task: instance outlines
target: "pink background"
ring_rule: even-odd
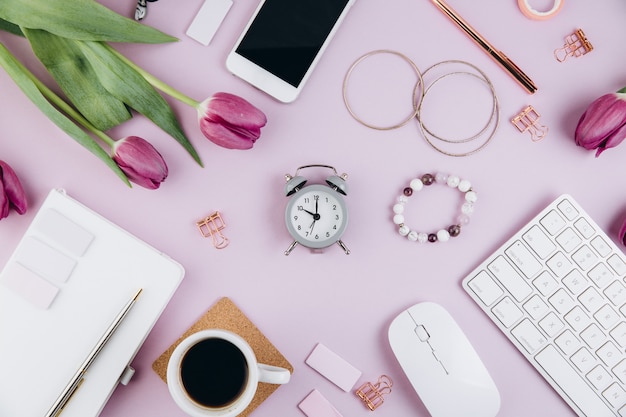
[[[263,110],[270,120],[251,151],[225,150],[206,140],[198,131],[195,110],[175,101],[171,103],[206,165],[200,169],[180,146],[140,116],[113,130],[112,137],[138,135],[150,140],[166,158],[171,174],[159,190],[128,189],[102,164],[49,122],[27,99],[4,72],[0,72],[2,136],[0,158],[12,165],[22,180],[31,206],[24,217],[13,213],[0,223],[0,266],[6,262],[49,190],[57,187],[182,263],[186,269],[185,279],[132,364],[138,370],[132,382],[116,391],[101,416],[183,416],[169,395],[166,386],[152,370],[151,363],[218,299],[228,295],[296,367],[291,382],[277,391],[254,412],[255,417],[301,415],[296,405],[315,387],[345,416],[371,415],[354,394],[341,391],[303,363],[317,342],[322,342],[363,372],[360,384],[387,373],[396,384],[376,416],[428,416],[392,354],[387,339],[387,328],[394,316],[415,303],[428,300],[442,304],[456,318],[492,374],[502,397],[501,416],[573,415],[572,411],[497,329],[461,288],[461,279],[530,218],[561,193],[570,193],[614,239],[626,212],[626,178],[623,167],[626,144],[598,157],[574,145],[573,134],[578,119],[592,99],[626,86],[623,46],[626,5],[622,0],[567,1],[559,15],[548,21],[532,21],[523,16],[514,1],[449,1],[452,6],[481,33],[520,66],[540,88],[531,97],[426,0],[358,0],[298,100],[285,106],[228,73],[223,62],[258,2],[237,0],[210,46],[205,47],[184,35],[200,4],[200,0],[150,2],[145,22],[181,39],[168,45],[118,45],[118,49],[150,72],[200,101],[219,90],[241,95]],[[398,130],[383,132],[369,129],[356,122],[346,110],[340,93],[345,72],[360,55],[376,49],[393,49],[410,57],[421,70],[443,60],[460,59],[476,65],[491,78],[501,106],[500,125],[492,142],[481,152],[462,159],[436,153],[424,140],[415,121]],[[284,174],[293,173],[298,166],[315,163],[328,164],[348,174],[350,223],[343,239],[352,252],[348,257],[335,245],[318,255],[298,246],[288,258],[282,253],[292,241],[284,225]],[[471,223],[459,237],[444,244],[418,245],[400,237],[391,221],[391,206],[410,178],[438,170],[471,180],[480,197]],[[383,124],[394,124],[410,112],[410,91],[416,80],[409,66],[389,55],[365,62],[351,85],[351,101],[365,118]],[[489,98],[472,77],[454,77],[433,88],[428,117],[433,124],[467,133],[488,116]],[[426,213],[407,213],[421,230],[436,229],[450,220],[457,209],[452,191],[432,193]],[[219,209],[227,225],[223,232],[231,241],[229,248],[217,250],[196,231],[195,221]],[[546,139],[535,144],[508,121],[530,103],[550,130]],[[576,28],[582,28],[596,49],[590,54],[558,63],[552,54]],[[33,69],[39,68],[23,40],[3,33],[0,39]],[[132,16],[134,1],[103,1],[122,14]],[[536,0],[530,3],[547,8],[552,2]]]

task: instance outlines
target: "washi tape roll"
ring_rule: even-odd
[[[527,17],[531,19],[538,20],[545,20],[551,18],[559,12],[563,5],[563,0],[555,0],[553,5],[551,9],[547,11],[539,11],[535,9],[529,4],[529,0],[518,0],[518,5],[522,13]]]

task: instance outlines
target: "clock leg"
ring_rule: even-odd
[[[284,253],[286,256],[290,254],[292,250],[293,250],[298,243],[297,241],[294,241]]]
[[[338,240],[337,243],[344,251],[347,254],[345,255],[349,255],[350,253],[350,251],[346,246],[341,240]]]

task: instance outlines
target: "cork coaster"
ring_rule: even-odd
[[[153,370],[167,383],[167,365],[170,357],[177,346],[188,336],[202,330],[216,328],[228,330],[236,333],[249,343],[260,363],[286,368],[293,374],[293,366],[229,298],[224,297],[217,302],[171,346],[160,356],[155,361],[152,366]],[[243,417],[248,416],[281,385],[259,383],[257,391],[251,403],[239,416]]]

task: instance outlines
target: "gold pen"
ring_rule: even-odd
[[[449,6],[443,0],[431,0],[438,8],[456,24],[475,42],[484,50],[522,86],[531,94],[536,92],[537,88],[533,81],[512,61],[503,53],[495,48],[483,37],[477,32]]]
[[[87,371],[123,320],[129,312],[143,290],[139,289],[123,308],[110,325],[69,382],[55,402],[44,417],[55,417],[59,415],[68,403],[74,394],[84,381],[84,376]]]

